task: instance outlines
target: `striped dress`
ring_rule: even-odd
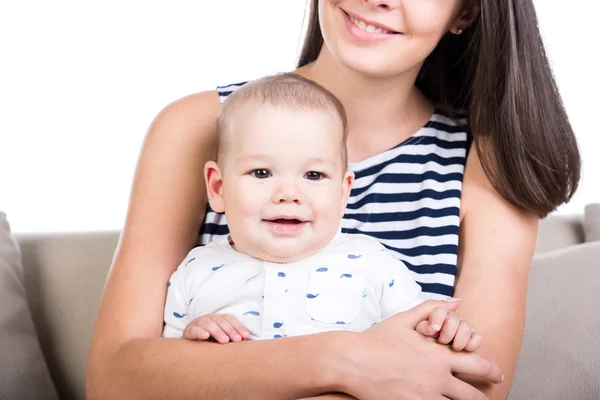
[[[442,299],[452,296],[456,275],[461,188],[467,153],[470,143],[466,117],[452,119],[437,109],[427,124],[405,141],[390,149],[360,162],[350,163],[348,168],[356,174],[345,214],[341,223],[342,231],[346,233],[362,233],[375,238],[406,264],[421,287],[425,298]],[[225,215],[215,212],[208,207],[199,238],[199,245],[204,245],[219,237],[228,234]],[[217,87],[222,101],[243,83]]]

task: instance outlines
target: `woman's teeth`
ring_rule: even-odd
[[[360,29],[366,32],[370,33],[383,34],[390,33],[390,32],[381,28],[377,28],[374,26],[365,23],[356,19],[351,16],[349,16],[350,20]]]

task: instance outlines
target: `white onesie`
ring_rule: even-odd
[[[234,250],[226,238],[215,241],[206,246],[194,248],[170,278],[164,316],[163,337],[179,338],[190,321],[205,314],[230,314],[236,317],[250,333],[250,339],[267,339],[316,333],[337,330],[363,331],[374,324],[395,314],[413,307],[423,301],[419,297],[421,289],[405,265],[374,239],[365,235],[338,233],[329,245],[319,253],[299,261],[285,264],[266,262]]]

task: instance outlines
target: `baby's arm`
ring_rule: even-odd
[[[204,248],[197,248],[192,250],[171,277],[168,284],[164,315],[163,338],[181,338],[189,340],[207,340],[212,337],[220,343],[237,342],[248,339],[250,335],[243,325],[233,315],[217,314],[207,314],[194,318],[199,311],[197,307],[193,308],[191,306],[194,299],[194,283],[198,284],[197,280],[205,280],[202,271],[206,266],[201,265],[199,260],[208,258]],[[195,282],[188,282],[191,278]]]
[[[381,303],[382,319],[385,319],[397,313],[411,308],[425,301],[420,298],[421,288],[414,280],[410,271],[403,263],[386,250],[380,256],[381,261],[378,265],[382,274],[383,285]],[[449,344],[455,351],[475,351],[481,346],[481,337],[468,322],[460,319],[458,313],[450,311],[442,307],[435,307],[427,319],[418,323],[415,330],[425,336],[435,338],[440,344]]]

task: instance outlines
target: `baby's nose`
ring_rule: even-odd
[[[300,194],[299,190],[295,184],[289,182],[285,182],[278,185],[275,191],[273,199],[274,203],[301,203]]]

